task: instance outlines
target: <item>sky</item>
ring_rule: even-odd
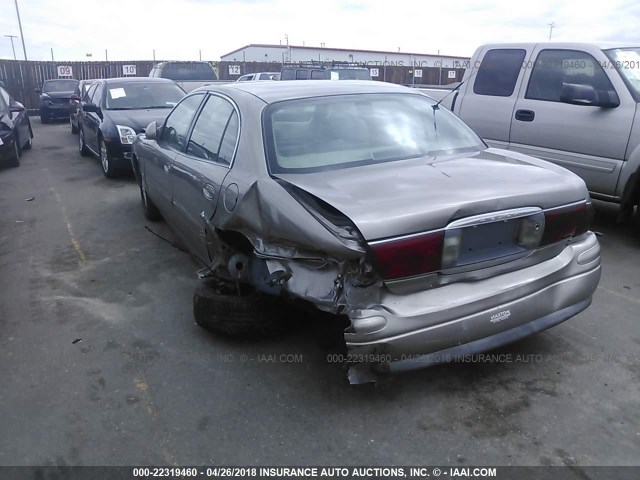
[[[549,40],[550,22],[555,24],[552,36],[553,41],[602,41],[640,44],[640,2],[636,0],[611,0],[595,9],[584,0],[540,0],[521,2],[510,0],[465,0],[445,2],[372,0],[122,0],[18,0],[27,52],[28,60],[50,60],[52,48],[55,60],[105,60],[105,49],[109,60],[151,60],[155,49],[155,59],[198,60],[201,50],[202,60],[219,60],[222,55],[250,43],[285,44],[285,34],[293,45],[319,46],[323,42],[326,47],[432,53],[470,57],[480,44],[496,42],[536,42]],[[10,40],[3,35],[20,35],[14,0],[0,0],[0,58],[13,59]],[[22,45],[18,37],[15,42],[17,59],[23,59]]]

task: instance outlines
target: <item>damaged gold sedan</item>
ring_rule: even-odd
[[[587,308],[600,279],[600,247],[594,234],[588,231],[593,208],[583,180],[559,166],[517,153],[490,148],[458,118],[415,90],[379,82],[307,82],[252,82],[202,87],[183,99],[161,125],[151,124],[134,142],[132,163],[140,188],[144,212],[148,219],[164,218],[204,267],[200,275],[214,277],[221,288],[207,305],[212,311],[209,327],[223,332],[244,333],[288,308],[281,298],[301,300],[320,310],[347,317],[350,323],[344,334],[349,360],[349,380],[353,383],[375,381],[376,375],[450,361],[460,356],[486,351],[551,327]]]

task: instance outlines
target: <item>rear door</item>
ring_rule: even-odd
[[[574,172],[584,179],[590,191],[605,197],[613,196],[626,151],[635,112],[635,102],[617,72],[612,68],[602,68],[608,64],[598,56],[604,55],[599,51],[547,48],[542,44],[535,49],[533,68],[528,70],[516,106],[512,123],[509,149],[518,151],[554,162]],[[563,84],[580,84],[593,86],[599,95],[617,95],[620,100],[619,106],[612,108],[562,103],[560,99]]]
[[[526,62],[530,52],[525,48],[489,47],[478,56],[479,68],[472,73],[475,77],[459,100],[459,109],[456,113],[482,138],[491,146],[502,148],[508,147],[510,129],[512,116],[518,92],[517,87],[520,83],[524,75]]]
[[[196,94],[184,98],[172,111],[166,119],[158,142],[158,148],[150,149],[148,155],[145,159],[144,174],[147,192],[168,220],[175,219],[172,197],[170,176],[173,156],[176,152],[185,151],[189,131],[199,107],[205,96],[204,94]]]
[[[180,218],[185,236],[192,253],[206,263],[211,261],[207,246],[207,223],[214,215],[224,180],[230,169],[236,147],[239,131],[239,116],[234,104],[226,97],[210,94],[194,123],[185,152],[174,152],[171,173],[171,187],[176,211]]]

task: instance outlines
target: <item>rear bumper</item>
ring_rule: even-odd
[[[360,383],[368,371],[389,372],[424,367],[453,360],[458,356],[482,352],[520,339],[556,325],[587,308],[601,277],[600,247],[594,234],[589,232],[570,244],[556,257],[528,268],[478,281],[456,283],[408,295],[384,294],[379,306],[371,309],[355,311],[350,317],[352,325],[345,335],[350,360],[356,363],[350,372],[351,383]]]
[[[51,105],[40,105],[40,115],[47,118],[56,119],[68,118],[72,110],[71,106],[67,104],[55,104]]]

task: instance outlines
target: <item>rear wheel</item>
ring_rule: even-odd
[[[40,115],[41,123],[46,124],[50,123],[50,120],[46,113],[45,114],[42,110],[40,113]]]
[[[71,116],[70,117],[71,133],[74,134],[78,134],[79,132],[78,125],[74,123]]]

